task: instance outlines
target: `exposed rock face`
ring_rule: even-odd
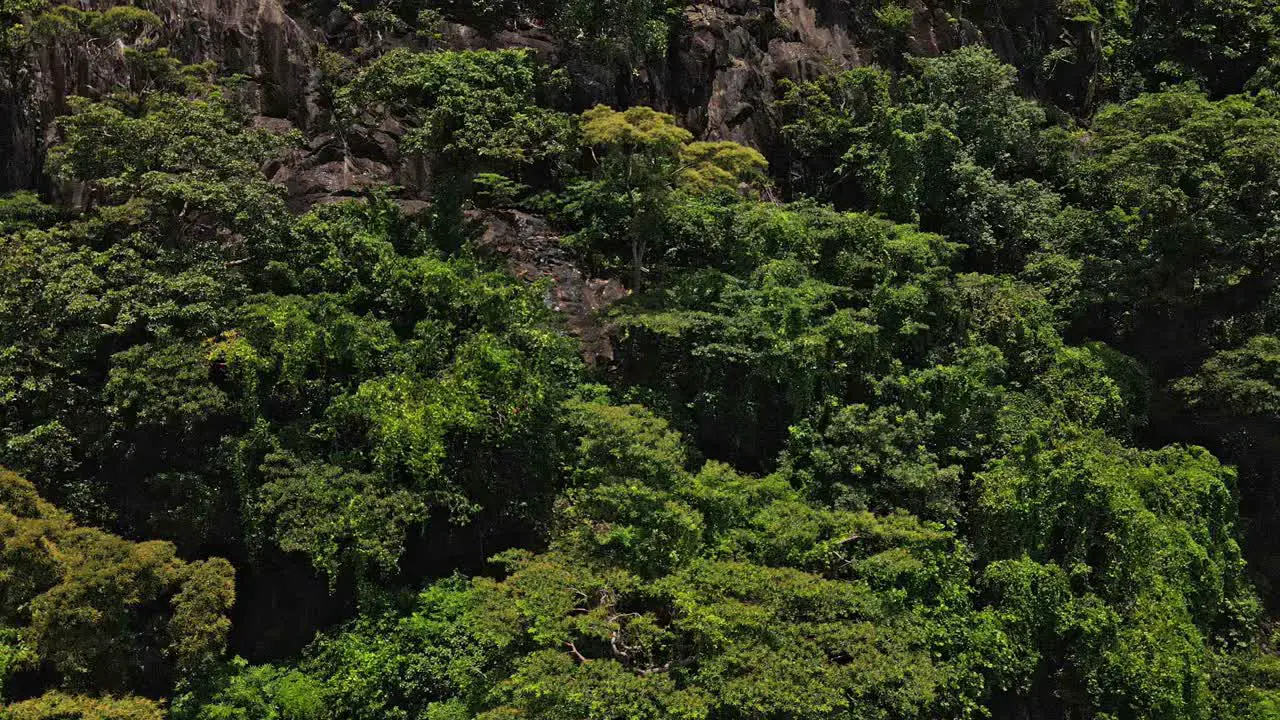
[[[581,354],[589,365],[611,362],[614,358],[610,327],[599,311],[627,295],[629,291],[616,279],[589,278],[576,264],[572,255],[560,247],[560,237],[545,219],[515,210],[472,211],[469,217],[480,222],[484,228],[480,241],[481,246],[507,258],[508,266],[517,277],[532,282],[545,278],[551,281],[546,300],[548,306],[564,316],[567,330],[579,340]]]
[[[768,151],[776,146],[778,124],[773,108],[779,80],[805,81],[824,73],[865,65],[871,58],[844,15],[835,8],[826,12],[804,0],[780,0],[772,7],[750,0],[717,0],[694,5],[685,12],[687,30],[679,36],[669,61],[671,94],[668,109],[683,117],[684,123],[705,139],[738,141]]]
[[[305,129],[316,113],[311,97],[312,74],[308,39],[300,26],[288,16],[280,0],[143,0],[131,3],[156,13],[163,25],[150,40],[159,46],[167,47],[185,63],[213,60],[228,71],[250,77],[250,100],[263,115],[286,117]],[[32,47],[27,57],[0,72],[0,159],[0,192],[26,187],[44,187],[43,159],[53,139],[54,119],[67,111],[67,98],[76,95],[96,96],[130,83],[123,43],[79,44],[57,41]],[[113,0],[78,0],[79,9],[104,10],[124,2]]]
[[[913,10],[912,23],[906,37],[906,49],[911,55],[930,57],[938,55],[969,43],[978,42],[981,38],[981,32],[969,21],[952,16],[946,9],[926,0],[910,0],[905,4]]]
[[[829,7],[812,6],[807,0],[781,0],[775,5],[754,0],[713,0],[689,6],[667,56],[630,68],[583,57],[562,46],[545,29],[526,23],[489,33],[455,23],[446,23],[435,45],[453,50],[528,48],[548,64],[567,68],[574,81],[573,104],[580,110],[601,102],[618,108],[643,103],[677,115],[685,126],[704,139],[727,139],[749,144],[769,154],[777,152],[779,124],[774,108],[779,79],[806,80],[827,72],[865,64],[871,59],[841,3],[824,0]],[[292,203],[298,210],[315,203],[357,194],[364,188],[377,183],[393,183],[406,189],[408,195],[428,186],[429,170],[420,159],[401,156],[396,147],[403,128],[384,125],[376,127],[352,127],[341,138],[327,134],[313,137],[306,149],[295,153],[284,165],[273,168],[274,178],[288,186]],[[321,21],[333,39],[361,34],[352,18],[337,13]]]
[[[364,191],[388,184],[405,184],[417,162],[416,158],[402,158],[397,145],[404,130],[395,121],[390,119],[376,128],[360,128],[342,135],[326,132],[313,136],[303,147],[293,150],[280,160],[266,167],[267,177],[286,188],[289,207],[296,212],[301,212],[316,204],[360,196]],[[409,182],[410,189],[417,186]]]
[[[618,108],[643,103],[674,114],[701,139],[738,141],[777,156],[779,124],[774,108],[780,79],[809,80],[823,74],[872,62],[866,28],[857,28],[844,4],[834,0],[780,0],[776,4],[757,0],[713,0],[689,6],[667,55],[632,68],[582,57],[562,46],[543,28],[527,23],[488,33],[458,23],[446,23],[435,45],[452,50],[527,48],[548,64],[567,68],[574,81],[573,105],[580,110],[601,102]],[[353,127],[341,141],[328,135],[313,139],[308,151],[296,154],[277,178],[288,185],[296,207],[357,193],[371,182],[390,182],[410,190],[426,187],[430,169],[412,158],[401,157],[395,148],[401,129]],[[917,31],[926,39],[918,45],[933,53],[959,42],[945,20],[937,28],[933,13],[919,0]],[[335,37],[359,35],[351,17],[336,15],[324,19],[326,32]]]
[[[774,157],[778,148],[779,121],[773,108],[778,96],[778,83],[784,79],[801,82],[832,72],[874,63],[872,30],[855,22],[848,3],[837,0],[777,0],[772,4],[749,0],[716,0],[691,6],[685,13],[687,29],[679,37],[668,61],[671,92],[665,108],[683,118],[684,124],[705,139],[727,139],[751,145]],[[911,0],[914,18],[905,38],[904,51],[932,56],[981,37],[972,25],[953,21],[947,12],[923,0]]]
[[[567,66],[576,82],[575,104],[582,109],[598,102],[618,106],[648,104],[673,113],[701,138],[738,140],[774,155],[778,147],[778,120],[773,109],[779,79],[806,80],[828,72],[869,63],[868,43],[839,0],[713,0],[691,5],[667,56],[633,70],[576,56],[559,45],[548,31],[528,23],[490,33],[454,23],[446,24],[439,46],[454,49],[522,47],[538,53],[547,63]],[[315,203],[355,195],[376,184],[395,183],[412,191],[425,186],[429,170],[420,159],[402,157],[397,146],[404,129],[394,123],[351,129],[341,136],[326,131],[324,109],[318,106],[308,35],[316,35],[287,14],[284,0],[141,0],[135,3],[157,14],[164,25],[151,42],[170,48],[185,62],[215,61],[227,71],[250,77],[250,103],[265,118],[285,119],[309,136],[305,146],[267,169],[269,176],[287,186],[293,208],[301,210]],[[76,46],[57,42],[32,49],[28,57],[0,78],[0,156],[10,159],[0,170],[0,192],[25,187],[47,187],[43,164],[47,149],[54,140],[54,118],[66,112],[68,96],[97,95],[130,83],[122,45]],[[955,44],[954,32],[920,0],[912,50],[933,53]],[[350,16],[338,12],[316,20],[331,41],[345,37],[358,43],[360,31]],[[79,7],[103,11],[122,0],[77,0]]]
[[[672,96],[670,109],[682,117],[685,125],[705,139],[729,139],[765,147],[772,135],[774,125],[769,101],[775,82],[773,75],[774,63],[768,52],[770,34],[776,31],[774,13],[748,2],[721,1],[715,4],[700,4],[689,8],[684,16],[689,30],[679,37],[670,59]]]
[[[1086,113],[1095,104],[1099,71],[1103,64],[1102,45],[1098,24],[1061,17],[1058,13],[1056,0],[1030,0],[1005,9],[996,4],[986,7],[974,18],[984,29],[983,40],[994,52],[1008,63],[1024,69],[1023,80],[1028,90],[1037,97],[1078,113]],[[1048,63],[1044,52],[1055,45],[1068,52]]]
[[[973,5],[973,22],[953,15],[950,3],[939,0],[899,0],[914,13],[891,56],[874,57],[872,47],[885,47],[882,32],[845,0],[709,0],[689,5],[667,55],[633,68],[580,56],[530,20],[489,32],[449,22],[431,46],[446,49],[529,48],[549,64],[566,68],[574,80],[576,110],[600,103],[621,107],[644,103],[675,115],[701,139],[738,141],[760,149],[785,174],[786,162],[775,105],[781,80],[805,81],[832,71],[899,59],[901,54],[934,55],[971,42],[987,42],[1004,58],[1027,65],[1020,56],[1054,38],[1071,37],[1080,57],[1057,72],[1079,74],[1080,82],[1054,77],[1054,86],[1075,88],[1066,103],[1086,102],[1098,44],[1085,29],[1038,22],[1036,18],[1053,18],[1052,0],[1036,0],[1007,12],[1000,3]],[[184,62],[216,61],[226,71],[250,77],[249,102],[265,123],[300,128],[307,144],[266,169],[268,176],[287,186],[291,207],[300,211],[316,203],[358,195],[366,188],[389,183],[403,187],[408,198],[429,186],[430,168],[421,158],[405,156],[398,149],[404,128],[394,121],[332,133],[312,69],[311,37],[338,48],[422,43],[416,36],[371,39],[356,17],[339,9],[322,16],[290,18],[288,0],[133,0],[160,17],[164,26],[149,41],[172,50]],[[57,42],[32,49],[25,60],[0,69],[0,191],[50,187],[42,165],[54,137],[54,118],[66,112],[68,96],[102,94],[130,82],[122,44],[78,45]],[[102,11],[125,0],[59,0]]]

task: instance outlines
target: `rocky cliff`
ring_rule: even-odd
[[[601,62],[580,57],[558,44],[553,34],[531,22],[512,22],[491,31],[447,21],[432,46],[451,49],[522,47],[534,51],[550,64],[567,68],[574,79],[573,103],[582,108],[598,103],[622,106],[644,103],[674,114],[701,138],[734,140],[758,147],[775,161],[779,161],[778,118],[773,108],[780,79],[805,80],[832,71],[871,63],[898,64],[905,55],[934,55],[965,43],[986,42],[1012,60],[1057,42],[1068,45],[1077,58],[1063,67],[1082,77],[1052,85],[1074,103],[1086,94],[1094,42],[1082,31],[1045,20],[1055,16],[1044,0],[1027,4],[1016,19],[980,7],[969,21],[950,3],[910,0],[910,21],[892,33],[877,26],[843,0],[711,0],[686,7],[666,55],[639,62]],[[126,55],[130,43],[167,48],[185,63],[211,62],[248,78],[248,100],[264,124],[302,129],[306,145],[267,172],[286,186],[298,210],[324,199],[349,195],[381,182],[417,188],[427,171],[418,159],[402,157],[397,145],[404,128],[394,121],[332,133],[318,86],[316,46],[354,50],[371,42],[357,15],[336,10],[318,16],[309,6],[276,0],[138,0],[133,3],[158,15],[162,25],[145,35],[106,43],[75,38],[35,45],[21,57],[9,59],[0,78],[0,155],[8,160],[0,170],[0,193],[22,188],[51,188],[44,167],[45,152],[55,138],[55,118],[67,111],[67,97],[101,95],[131,83]],[[378,46],[423,45],[423,39],[407,32],[401,37],[377,37]],[[78,0],[76,8],[103,11],[119,0]],[[1029,91],[1046,82],[1043,77],[1027,77]]]
[[[72,96],[98,96],[130,83],[130,69],[125,56],[131,44],[167,48],[186,63],[215,62],[227,72],[247,75],[250,101],[262,114],[288,119],[304,128],[316,117],[311,98],[312,66],[307,32],[291,18],[279,0],[141,0],[131,3],[157,14],[161,25],[136,38],[103,40],[74,34],[45,43],[33,43],[23,57],[7,59],[0,74],[0,156],[7,160],[0,168],[0,192],[48,186],[44,171],[44,155],[54,139],[55,117],[67,113],[67,99]],[[114,0],[78,0],[77,9],[102,11],[123,3]]]

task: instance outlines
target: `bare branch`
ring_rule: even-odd
[[[574,656],[580,663],[585,664],[591,661],[581,654],[576,647],[576,645],[571,641],[567,641],[563,644],[569,649],[570,654]]]

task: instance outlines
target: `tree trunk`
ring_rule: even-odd
[[[645,243],[641,240],[633,237],[631,244],[632,256],[632,293],[639,293],[643,280],[643,264],[645,252]]]

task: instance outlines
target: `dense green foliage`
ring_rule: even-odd
[[[205,673],[221,654],[230,625],[227,614],[234,599],[233,569],[221,558],[188,564],[176,558],[173,544],[160,541],[133,543],[98,530],[76,526],[69,516],[38,497],[30,483],[7,471],[0,475],[4,514],[0,516],[0,556],[4,558],[3,591],[0,625],[4,630],[5,678],[16,672],[47,673],[62,679],[61,688],[95,692],[119,692],[142,688],[162,692],[173,678],[162,676],[164,668],[187,674]]]
[[[1280,105],[1271,58],[1280,36],[1272,2],[957,3],[966,22],[1036,15],[1004,26],[1008,64],[976,44],[934,58],[902,58],[916,16],[901,3],[863,3],[850,10],[881,63],[780,86],[781,149],[702,139],[659,109],[585,104],[575,72],[588,57],[624,72],[662,53],[680,24],[667,2],[305,2],[297,11],[353,21],[359,47],[320,56],[327,133],[345,148],[367,127],[404,126],[397,151],[429,171],[413,199],[394,186],[296,213],[262,168],[288,162],[301,134],[270,132],[244,108],[241,82],[210,64],[185,66],[154,42],[160,18],[127,4],[104,11],[34,0],[0,0],[4,71],[41,43],[114,44],[131,73],[113,92],[70,101],[48,155],[51,187],[0,197],[0,709],[4,720],[510,720],[688,720],[1062,718],[1097,720],[1235,720],[1280,718],[1280,661],[1274,653],[1280,488]],[[485,220],[540,215],[558,232],[547,282],[514,276],[480,239]],[[588,319],[613,354],[582,361],[555,303],[568,266],[630,290]],[[445,20],[481,27],[543,26],[565,51],[556,68],[530,50],[439,50]]]

